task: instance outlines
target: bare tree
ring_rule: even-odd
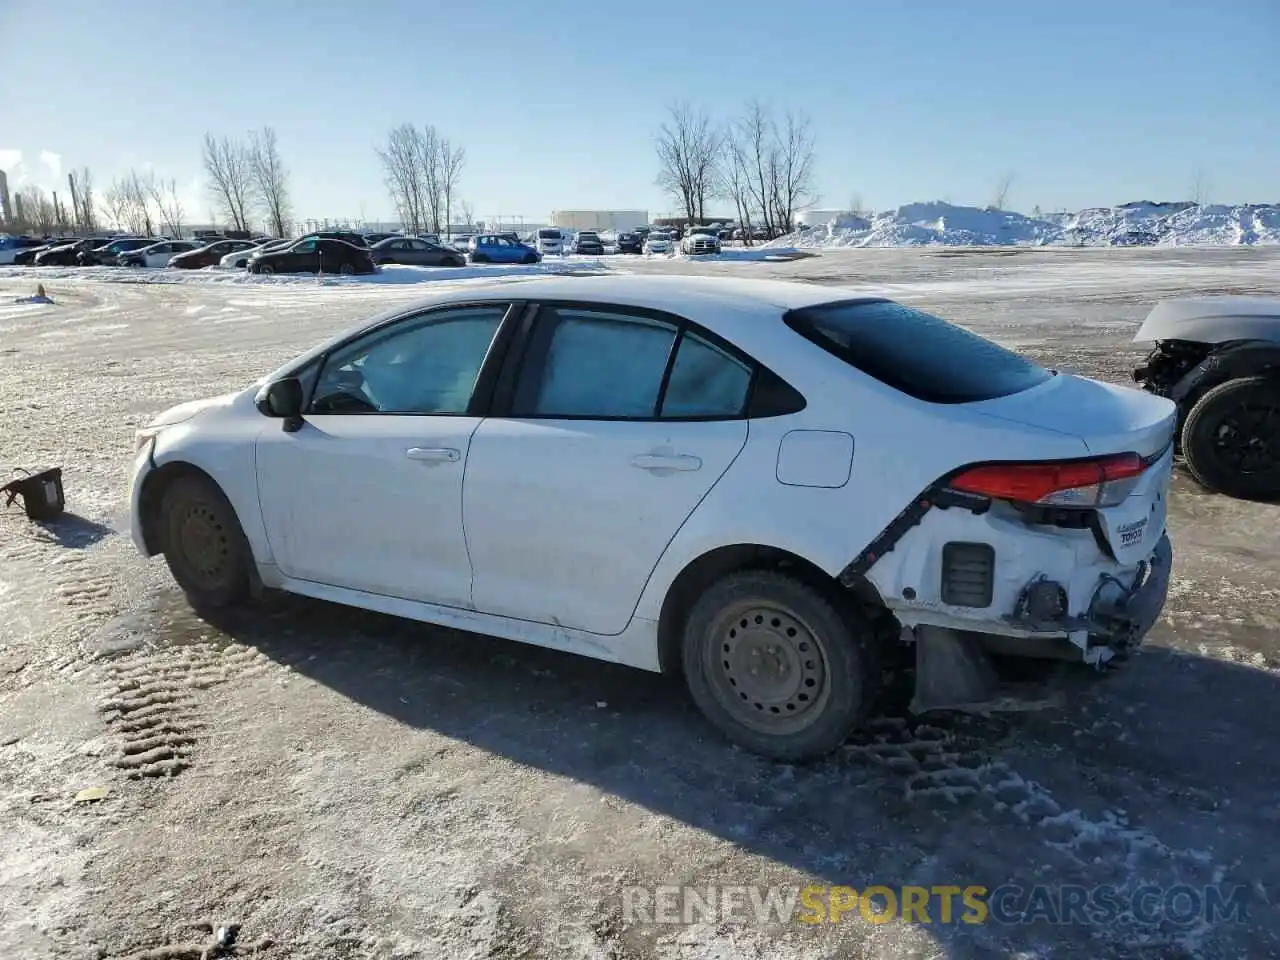
[[[742,230],[744,242],[747,246],[752,246],[752,195],[750,187],[750,175],[745,146],[740,136],[740,129],[736,123],[730,123],[722,137],[723,147],[726,155],[719,168],[719,195],[734,203],[738,223]]]
[[[183,223],[185,216],[185,210],[178,191],[176,179],[171,178],[166,181],[158,181],[151,176],[145,183],[149,199],[169,235],[176,239],[181,239],[183,234]]]
[[[41,188],[34,184],[25,184],[17,190],[14,196],[15,219],[24,229],[40,234],[49,234],[63,226],[52,198]]]
[[[290,215],[290,207],[287,172],[279,155],[276,132],[273,127],[265,127],[261,130],[250,133],[248,152],[249,166],[256,196],[262,207],[269,232],[278,237],[286,237],[286,225]]]
[[[443,205],[445,231],[451,225],[452,207],[466,158],[466,149],[461,146],[453,146],[447,138],[441,138],[439,142],[440,168],[440,187]]]
[[[92,174],[88,168],[81,168],[67,174],[71,191],[74,223],[77,230],[85,234],[90,234],[96,231],[96,208]]]
[[[385,147],[376,150],[383,165],[386,186],[403,228],[407,231],[415,234],[423,231],[426,212],[423,177],[419,162],[422,156],[422,134],[413,124],[403,124],[389,132]]]
[[[748,103],[738,125],[744,155],[748,170],[748,187],[754,207],[760,214],[767,237],[773,237],[775,230],[771,203],[772,185],[776,178],[777,157],[776,138],[772,120],[767,110],[759,101],[753,100]]]
[[[863,212],[863,201],[861,195],[855,191],[850,197],[848,204],[848,209],[853,213],[861,216]]]
[[[1016,178],[1014,172],[1005,172],[997,183],[991,206],[995,209],[1004,211],[1010,190]]]
[[[460,199],[459,204],[460,216],[464,225],[465,225],[469,231],[474,223],[474,210],[472,204],[468,201]]]
[[[1190,198],[1193,203],[1197,205],[1204,205],[1208,203],[1207,192],[1207,186],[1204,173],[1201,168],[1196,168],[1193,172],[1189,190]]]
[[[669,107],[669,117],[659,128],[655,142],[659,163],[658,185],[682,205],[689,222],[701,221],[705,215],[706,200],[716,189],[718,156],[721,144],[721,133],[715,128],[707,112],[682,101]]]
[[[249,151],[243,144],[228,137],[215,138],[211,132],[204,137],[203,156],[204,169],[209,179],[209,188],[222,212],[233,224],[235,230],[249,230],[249,212],[255,198],[255,183]]]
[[[812,187],[815,148],[809,118],[805,115],[788,112],[780,129],[775,128],[775,146],[771,195],[775,225],[784,232],[791,232],[797,207],[816,200]]]

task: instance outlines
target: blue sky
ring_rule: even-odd
[[[700,3],[369,0],[227,0],[105,4],[94,0],[0,0],[0,33],[5,93],[0,98],[0,163],[14,179],[64,187],[67,168],[89,166],[101,185],[135,164],[178,179],[199,218],[210,210],[200,182],[200,142],[205,131],[233,134],[270,124],[278,133],[299,216],[379,218],[391,213],[374,147],[399,122],[431,123],[469,151],[460,192],[479,216],[521,215],[533,221],[564,208],[647,208],[655,215],[676,207],[655,185],[653,135],[671,101],[686,97],[727,119],[749,98],[809,113],[817,142],[816,183],[822,206],[845,206],[854,195],[875,209],[935,198],[984,206],[1004,172],[1016,174],[1007,205],[1029,211],[1187,197],[1197,168],[1212,202],[1280,201],[1280,5],[1273,0],[1049,2],[1034,0],[906,0],[899,4],[848,0],[704,0]]]

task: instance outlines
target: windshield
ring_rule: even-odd
[[[557,240],[561,239],[560,232],[556,230],[544,229],[543,230],[539,230],[537,235],[539,239],[550,240]]]
[[[932,403],[968,403],[1012,395],[1029,389],[1048,379],[1054,374],[1006,348],[936,316],[885,299],[828,303],[789,312],[784,319],[794,330],[862,372],[910,396]]]

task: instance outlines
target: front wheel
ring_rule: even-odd
[[[1207,391],[1191,409],[1182,428],[1181,445],[1187,467],[1198,482],[1210,490],[1243,499],[1272,499],[1280,497],[1280,379],[1267,376],[1253,376],[1228,381]]]
[[[351,276],[356,273],[355,266],[349,262],[343,262],[340,267],[340,274],[346,276]]]
[[[254,272],[264,275],[270,275],[274,273],[274,268],[269,265],[259,265],[255,268]]]
[[[538,261],[537,257],[531,254],[524,257],[522,262],[527,265],[536,264]]]
[[[683,669],[692,698],[713,725],[731,741],[752,752],[778,761],[795,762],[819,758],[838,748],[867,715],[874,697],[878,674],[874,662],[873,631],[851,612],[840,610],[817,589],[775,571],[748,571],[730,575],[711,586],[693,605],[686,620],[683,641]]]
[[[195,608],[221,608],[241,603],[249,597],[252,554],[233,508],[217,485],[207,478],[193,475],[176,478],[165,490],[161,500],[159,518],[160,546],[172,575]]]

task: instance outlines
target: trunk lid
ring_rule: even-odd
[[[1135,452],[1149,464],[1124,500],[1115,506],[1096,508],[1104,534],[1118,562],[1131,566],[1147,559],[1164,533],[1177,417],[1174,402],[1134,388],[1120,386],[1068,374],[1060,374],[1025,392],[968,405],[972,410],[988,417],[1034,426],[1078,437],[1093,457]]]

